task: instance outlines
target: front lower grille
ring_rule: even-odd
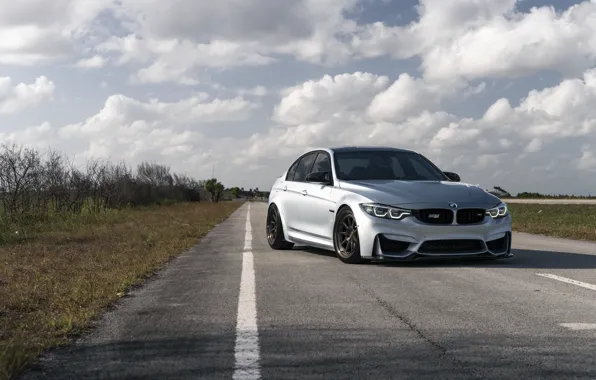
[[[493,253],[497,253],[506,252],[508,248],[509,239],[509,235],[507,233],[505,236],[499,239],[493,240],[486,243],[489,250],[493,252]]]
[[[453,220],[453,211],[448,209],[423,209],[413,212],[417,219],[425,223],[432,224],[452,224]]]
[[[458,224],[476,224],[480,223],[484,220],[486,212],[484,209],[462,209],[457,211],[456,220]]]
[[[449,240],[430,240],[423,243],[417,252],[422,253],[437,254],[442,253],[474,253],[484,251],[484,246],[481,240],[465,239],[453,239]]]
[[[379,241],[380,247],[383,252],[392,253],[401,253],[407,250],[411,243],[402,241],[390,239],[387,238],[381,234],[379,237]]]

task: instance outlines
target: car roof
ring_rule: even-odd
[[[410,150],[392,147],[386,146],[343,146],[339,147],[328,148],[332,151],[336,153],[343,152],[348,152],[369,151],[387,151],[404,152],[415,153],[414,151]]]

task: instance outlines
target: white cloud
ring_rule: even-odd
[[[48,144],[54,143],[56,142],[54,133],[55,131],[49,123],[45,122],[40,125],[27,127],[22,129],[10,132],[0,132],[0,141],[5,142],[12,142],[40,149],[52,148]]]
[[[143,102],[121,95],[112,95],[106,101],[104,106],[100,111],[83,122],[74,124],[70,124],[61,128],[60,133],[63,137],[103,135],[126,136],[133,135],[138,132],[149,131],[157,127],[167,127],[172,124],[184,127],[191,126],[195,127],[217,122],[238,121],[248,120],[252,111],[259,106],[240,97],[228,99],[211,99],[207,93],[199,93],[194,96],[170,103],[162,102],[157,99],[153,99],[148,102]]]
[[[241,66],[254,66],[263,65],[273,62],[272,58],[264,56],[246,46],[233,42],[216,40],[209,43],[197,43],[185,40],[173,39],[145,39],[132,34],[125,37],[114,37],[98,46],[98,50],[107,53],[117,52],[119,55],[116,61],[120,65],[137,61],[150,64],[137,72],[133,77],[133,83],[158,83],[173,82],[188,85],[196,84],[200,82],[196,77],[200,75],[199,68],[227,68]]]
[[[316,64],[336,65],[355,59],[389,56],[400,59],[418,56],[422,58],[422,69],[427,80],[440,82],[458,77],[471,79],[495,76],[515,77],[546,69],[558,70],[568,75],[576,75],[596,64],[596,2],[585,1],[558,15],[551,7],[534,8],[526,14],[515,11],[516,1],[422,0],[419,8],[420,18],[407,26],[391,27],[381,22],[360,25],[344,16],[344,12],[354,8],[359,2],[355,0],[338,0],[323,2],[312,0],[295,0],[283,4],[270,0],[256,0],[239,5],[228,0],[212,4],[182,0],[174,7],[153,1],[125,0],[120,10],[121,17],[134,20],[127,24],[131,34],[125,37],[115,37],[98,49],[117,54],[119,63],[134,62],[152,63],[136,73],[135,80],[141,83],[161,83],[171,81],[183,84],[200,83],[200,68],[228,69],[239,66],[267,65],[275,61],[279,54],[291,55],[300,60]]]
[[[239,89],[236,93],[240,96],[248,95],[249,96],[262,97],[267,95],[268,91],[266,87],[261,85],[248,89]]]
[[[402,121],[408,117],[419,115],[423,110],[432,111],[440,109],[440,105],[444,99],[452,96],[456,93],[463,92],[467,87],[465,83],[461,82],[450,83],[448,87],[444,84],[439,85],[425,82],[423,79],[418,79],[414,78],[408,74],[401,74],[397,80],[386,90],[376,95],[368,108],[368,113],[371,118],[379,120],[397,122]],[[477,87],[466,91],[471,94],[480,90]]]
[[[144,160],[159,161],[170,165],[178,171],[196,173],[204,163],[193,162],[199,153],[217,157],[222,162],[229,161],[230,150],[223,141],[207,138],[205,131],[222,123],[230,123],[243,121],[249,118],[252,111],[259,106],[240,97],[225,99],[212,99],[208,94],[199,93],[175,102],[163,102],[156,99],[144,102],[122,95],[109,96],[100,112],[79,123],[69,124],[51,132],[52,141],[58,141],[69,156],[75,156],[78,165],[91,158],[122,160],[134,165]],[[31,141],[17,134],[15,140]]]
[[[20,112],[28,108],[36,105],[46,100],[51,100],[55,89],[54,83],[45,76],[39,76],[33,84],[19,83],[13,87],[11,78],[7,77],[0,77],[0,114],[11,114]]]
[[[162,83],[171,82],[189,85],[201,82],[203,68],[220,70],[243,66],[267,65],[279,59],[280,55],[289,55],[305,62],[327,65],[342,64],[354,59],[388,56],[401,59],[420,56],[426,80],[441,81],[459,76],[470,79],[494,76],[514,77],[548,69],[557,70],[574,77],[596,64],[596,2],[587,0],[558,14],[552,6],[544,6],[522,13],[516,10],[517,0],[419,0],[419,19],[404,26],[389,26],[380,21],[360,25],[344,15],[364,3],[360,0],[287,0],[256,0],[241,2],[230,0],[211,2],[179,0],[172,4],[155,0],[125,0],[115,3],[108,0],[61,0],[53,1],[29,0],[8,5],[0,17],[0,62],[21,65],[42,63],[92,52],[113,55],[115,64],[140,63],[144,65],[132,78],[134,83]],[[76,59],[81,66],[101,67],[106,62],[99,57]]]
[[[539,91],[532,91],[517,106],[512,107],[507,99],[497,100],[481,118],[463,118],[441,111],[441,102],[436,99],[447,99],[459,96],[458,92],[448,88],[426,86],[422,80],[402,75],[387,89],[383,77],[359,73],[337,75],[336,79],[326,76],[317,81],[309,81],[286,91],[277,108],[277,120],[282,124],[263,134],[254,134],[248,146],[237,156],[236,163],[264,163],[272,157],[294,156],[312,147],[351,144],[392,145],[415,149],[427,154],[445,167],[454,168],[466,173],[465,177],[479,179],[489,184],[493,181],[513,186],[518,183],[542,182],[556,175],[557,171],[568,170],[570,162],[575,161],[576,170],[595,170],[594,152],[590,147],[596,144],[596,69],[585,72],[583,78],[565,80],[556,86]]]
[[[540,70],[557,70],[569,76],[580,75],[583,71],[596,65],[596,2],[588,0],[572,6],[562,13],[556,12],[552,6],[535,7],[525,13],[515,10],[519,1],[513,0],[494,1],[487,0],[420,0],[418,19],[405,26],[390,27],[381,22],[356,27],[351,30],[347,55],[354,57],[377,57],[386,55],[401,59],[419,56],[422,60],[421,68],[428,80],[441,81],[459,77],[470,79],[493,77],[517,77],[534,73]]]
[[[579,170],[586,171],[596,172],[596,153],[593,148],[593,147],[588,145],[584,145],[581,150],[582,152],[581,156],[576,162],[577,167]]]
[[[542,147],[542,142],[539,138],[535,138],[530,141],[531,142],[527,145],[526,150],[527,152],[532,153],[538,152]]]
[[[558,70],[568,75],[577,75],[596,64],[596,2],[585,1],[559,14],[550,6],[534,8],[527,13],[520,13],[515,10],[516,0],[499,1],[444,0],[422,0],[421,20],[411,26],[410,32],[415,34],[423,60],[422,66],[426,77],[430,79],[440,79],[462,76],[470,79],[491,76],[515,77],[546,69]]]
[[[179,0],[175,5],[154,1],[123,0],[116,13],[130,33],[124,37],[114,37],[97,47],[99,51],[108,52],[117,56],[116,62],[122,64],[134,62],[151,63],[135,75],[135,81],[142,83],[161,83],[170,81],[183,84],[195,84],[200,81],[200,68],[228,69],[240,66],[251,66],[266,65],[276,61],[280,54],[290,55],[304,61],[325,64],[343,63],[355,54],[344,39],[361,29],[354,21],[345,18],[343,12],[357,5],[359,0],[334,0],[322,2],[317,0],[293,0],[281,2],[277,0],[254,0],[240,3],[234,0],[226,0],[213,3],[198,2],[193,0]]]
[[[105,0],[26,0],[28,1],[4,2],[1,7],[0,20],[0,63],[15,65],[30,65],[47,63],[59,59],[63,59],[77,53],[78,49],[77,42],[88,37],[93,37],[98,31],[93,22],[101,11],[105,10],[109,2]]]
[[[323,122],[353,111],[359,112],[367,105],[371,96],[387,86],[388,80],[387,76],[379,76],[368,73],[357,72],[353,74],[343,74],[332,77],[328,75],[317,81],[308,81],[295,87],[284,90],[285,95],[275,110],[275,119],[285,124],[294,125]]]
[[[88,69],[98,69],[103,67],[106,63],[106,59],[99,55],[94,56],[89,58],[85,58],[78,61],[75,66],[79,68]]]

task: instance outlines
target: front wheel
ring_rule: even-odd
[[[360,245],[357,225],[354,214],[351,209],[345,207],[340,210],[336,219],[333,236],[334,238],[334,246],[337,256],[343,263],[356,264],[361,262]]]
[[[284,239],[284,233],[280,215],[278,210],[275,204],[272,204],[269,208],[267,215],[266,227],[266,231],[268,243],[271,248],[278,250],[286,250],[291,249],[294,245],[293,243],[289,242]]]

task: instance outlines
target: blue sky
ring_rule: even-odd
[[[290,0],[283,7],[273,0],[251,0],[238,7],[234,0],[216,2],[181,0],[168,7],[158,1],[58,0],[53,4],[31,0],[21,3],[7,3],[0,24],[0,76],[9,85],[0,86],[0,138],[32,146],[58,148],[81,163],[90,158],[124,160],[134,166],[143,160],[160,161],[198,178],[210,177],[213,164],[224,185],[266,188],[301,152],[317,146],[355,144],[389,144],[421,151],[446,169],[458,171],[465,180],[489,188],[498,184],[512,191],[591,193],[596,186],[596,113],[592,106],[596,96],[596,83],[591,82],[596,64],[596,29],[590,19],[596,17],[596,1],[437,0],[405,1],[371,0]],[[76,63],[93,58],[97,64],[78,68]]]

